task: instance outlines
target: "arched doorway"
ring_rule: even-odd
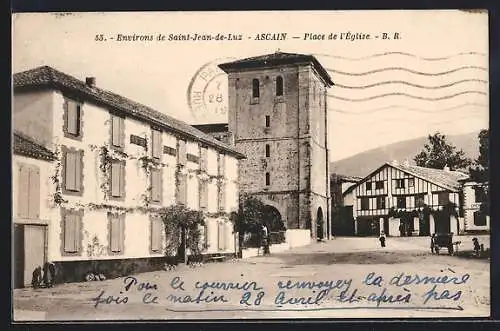
[[[316,221],[317,229],[317,238],[318,240],[322,240],[324,237],[324,227],[323,212],[321,207],[319,207],[317,211]]]
[[[267,226],[267,227],[270,232],[274,232],[283,231],[285,228],[284,222],[279,211],[274,207],[270,205],[265,205],[263,209],[263,224]]]

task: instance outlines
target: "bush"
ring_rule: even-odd
[[[281,244],[286,242],[286,240],[285,231],[279,231],[277,232],[272,232],[269,234],[270,240],[270,244]]]

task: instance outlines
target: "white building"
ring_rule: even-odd
[[[487,202],[485,192],[488,188],[488,184],[482,184],[470,181],[463,182],[463,203],[464,221],[466,230],[470,232],[479,231],[490,231],[490,216],[481,210],[481,205]]]
[[[27,219],[37,224],[43,224],[46,239],[43,245],[40,239],[25,241],[24,250],[37,250],[37,261],[49,261],[55,263],[59,281],[82,280],[84,274],[97,266],[102,270],[119,274],[158,268],[163,265],[165,244],[161,223],[154,215],[156,209],[178,203],[197,210],[204,210],[207,216],[205,229],[206,253],[235,254],[235,238],[227,214],[238,209],[238,160],[245,157],[225,144],[183,122],[116,94],[96,87],[94,77],[82,81],[46,66],[14,74],[13,128],[54,155],[54,160],[39,166],[40,192],[39,213],[27,212],[23,178],[19,177],[25,164],[41,161],[17,157],[13,161],[13,197],[14,223],[21,224]],[[45,244],[46,250],[37,249]]]

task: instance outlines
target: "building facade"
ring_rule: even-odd
[[[355,221],[355,231],[357,235],[370,236],[378,236],[382,230],[389,236],[429,235],[433,233],[450,232],[460,235],[465,229],[464,220],[461,214],[460,206],[462,205],[461,181],[469,177],[465,174],[456,171],[433,169],[404,164],[394,163],[386,163],[359,182],[352,191],[353,195],[353,217]]]
[[[348,193],[353,191],[353,187],[363,178],[355,176],[349,176],[333,173],[330,176],[331,201],[332,209],[332,224],[333,234],[337,236],[350,236],[355,234],[354,223],[352,218],[353,212],[353,207],[352,196]]]
[[[228,75],[229,87],[228,91],[229,105],[228,130],[234,142],[236,150],[248,157],[239,164],[240,190],[258,198],[264,203],[278,211],[288,230],[287,241],[308,241],[312,238],[327,238],[331,233],[328,146],[327,91],[333,84],[327,72],[313,56],[277,52],[272,54],[249,58],[219,65]]]
[[[82,280],[83,274],[97,265],[101,268],[126,273],[163,265],[166,245],[162,222],[156,215],[158,209],[175,204],[182,204],[192,209],[205,211],[207,224],[202,230],[205,242],[203,253],[235,253],[235,235],[227,214],[238,209],[238,163],[244,156],[225,144],[180,121],[111,92],[96,87],[94,77],[82,81],[49,67],[41,67],[14,75],[13,124],[15,129],[52,153],[55,157],[48,165],[40,166],[39,178],[41,182],[39,214],[27,213],[31,222],[44,222],[47,248],[40,260],[53,262],[63,280]],[[13,191],[14,201],[14,223],[24,222],[26,206],[23,178],[15,170]],[[14,160],[14,169],[24,169],[25,160]],[[42,244],[32,241],[29,250]]]
[[[487,211],[481,208],[483,204],[487,203],[485,191],[489,189],[488,183],[478,183],[471,181],[465,181],[463,184],[463,207],[464,225],[467,232],[476,232],[474,231],[483,232],[483,231],[490,232],[490,217],[487,213]]]

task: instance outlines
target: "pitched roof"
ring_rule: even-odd
[[[279,52],[242,59],[227,63],[219,64],[219,67],[226,72],[233,71],[239,69],[261,67],[271,65],[295,64],[300,63],[312,63],[314,67],[329,87],[335,84],[333,82],[327,71],[313,55],[291,53]]]
[[[13,150],[14,154],[22,155],[28,157],[34,158],[51,161],[55,159],[55,156],[50,150],[34,141],[32,138],[20,132],[15,131],[13,135],[14,136],[13,143]]]
[[[461,180],[467,179],[470,175],[457,171],[445,170],[422,167],[414,165],[402,164],[392,164],[386,163],[391,166],[404,172],[406,172],[414,176],[428,181],[444,188],[454,191],[458,190],[461,186]]]
[[[362,177],[345,175],[335,173],[331,173],[330,176],[330,180],[332,181],[335,179],[337,179],[344,182],[357,182],[363,179]]]
[[[358,185],[362,184],[373,175],[385,167],[392,167],[432,183],[446,189],[453,191],[459,190],[461,186],[461,182],[469,177],[469,175],[462,172],[456,171],[429,168],[406,164],[401,164],[393,162],[387,162],[375,170],[358,182]]]
[[[13,74],[13,85],[15,92],[23,89],[47,87],[59,89],[63,92],[68,91],[73,93],[77,93],[90,101],[121,111],[130,116],[138,118],[159,126],[187,138],[204,143],[222,151],[240,158],[246,157],[229,146],[202,132],[190,125],[158,111],[112,92],[93,86],[89,86],[83,81],[55,69],[49,66],[43,66],[22,72]]]

